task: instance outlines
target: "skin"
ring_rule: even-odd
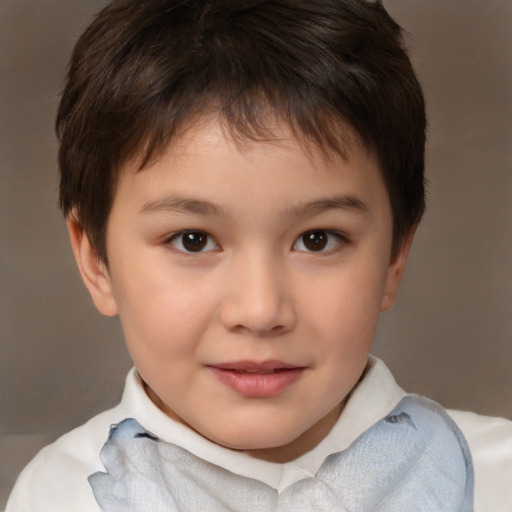
[[[289,461],[312,449],[326,436],[338,418],[345,398],[363,373],[380,312],[392,306],[403,273],[412,236],[391,259],[392,215],[387,192],[374,157],[356,146],[346,161],[335,155],[327,161],[314,151],[307,154],[283,127],[278,141],[235,144],[214,120],[191,129],[155,163],[141,171],[129,164],[121,173],[107,229],[108,268],[99,258],[73,215],[68,220],[71,241],[81,274],[100,313],[120,316],[130,354],[146,386],[149,397],[170,417],[187,425],[210,440],[228,448],[246,451],[255,457],[278,462]],[[212,369],[220,363],[278,361],[297,368],[297,378],[271,396],[247,396],[225,384]],[[199,252],[188,251],[181,233],[185,230],[204,233],[205,244]],[[304,235],[312,232],[327,244],[312,250]]]

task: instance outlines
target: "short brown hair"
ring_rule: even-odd
[[[114,196],[119,171],[129,158],[141,157],[141,168],[159,155],[192,119],[213,108],[234,134],[255,139],[267,138],[272,135],[269,113],[286,122],[296,136],[325,150],[347,155],[346,139],[341,134],[348,129],[356,133],[364,147],[377,155],[390,198],[393,215],[393,246],[395,251],[421,217],[424,209],[424,154],[426,121],[423,95],[405,51],[400,27],[390,18],[380,3],[360,0],[114,0],[99,13],[75,45],[56,122],[60,144],[60,205],[66,216],[73,208],[100,257],[106,262],[105,231]]]

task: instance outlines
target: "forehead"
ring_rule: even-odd
[[[186,157],[195,152],[202,146],[228,143],[231,149],[248,154],[255,151],[261,146],[279,146],[284,150],[301,150],[305,157],[320,160],[332,161],[339,158],[348,159],[353,153],[366,152],[374,156],[374,151],[366,147],[359,133],[345,121],[325,115],[325,121],[330,127],[324,134],[312,119],[310,132],[292,120],[284,118],[284,114],[264,104],[260,104],[254,119],[231,121],[227,115],[218,109],[219,105],[213,103],[187,118],[171,136],[165,138],[164,147],[149,133],[149,139],[135,153],[128,157],[128,162],[121,169],[141,170],[152,167],[155,162],[170,155],[175,158]]]
[[[135,162],[127,164],[121,173],[115,201],[128,200],[132,194],[149,204],[169,195],[183,194],[190,198],[212,196],[228,202],[235,196],[257,195],[262,203],[281,202],[292,208],[294,202],[317,196],[328,197],[330,189],[356,198],[364,195],[367,201],[372,202],[371,196],[387,195],[379,166],[374,154],[364,149],[357,136],[347,130],[344,134],[343,152],[328,151],[303,138],[295,137],[287,125],[274,123],[268,138],[255,140],[235,133],[215,118],[203,118],[173,140],[159,158],[141,170]]]

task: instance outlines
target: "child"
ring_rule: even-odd
[[[116,0],[99,14],[76,45],[56,125],[60,137],[61,205],[68,222],[72,247],[83,279],[100,313],[120,316],[133,364],[121,403],[45,448],[22,473],[8,503],[7,511],[294,511],[298,510],[379,511],[511,511],[512,429],[508,422],[446,412],[436,403],[401,391],[382,362],[368,356],[379,312],[392,306],[424,206],[423,166],[425,119],[422,93],[402,46],[400,30],[379,3],[348,0]]]

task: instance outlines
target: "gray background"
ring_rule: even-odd
[[[482,414],[512,417],[512,269],[512,0],[387,0],[388,10],[407,29],[412,58],[425,90],[430,121],[428,164],[430,187],[428,211],[414,243],[407,274],[395,308],[382,316],[374,351],[388,363],[401,385],[412,391],[424,393],[452,408],[470,409]],[[130,366],[117,320],[104,318],[96,313],[80,281],[68,243],[64,222],[56,208],[56,145],[52,126],[64,69],[74,40],[94,11],[104,2],[97,0],[0,0],[0,293],[0,509],[19,470],[42,445],[118,401],[126,372]]]

